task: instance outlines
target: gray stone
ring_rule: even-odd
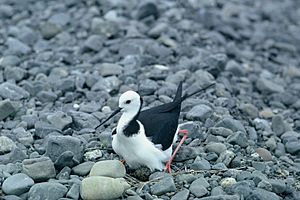
[[[204,197],[200,199],[202,200],[240,200],[240,197],[237,195],[216,195],[218,196],[214,196]]]
[[[96,162],[86,161],[88,162],[84,162],[72,168],[72,170],[73,174],[81,176],[86,176],[88,174],[95,163]]]
[[[270,80],[263,78],[261,78],[257,80],[256,85],[257,89],[263,93],[279,93],[284,92],[284,88],[283,86],[276,83]]]
[[[270,192],[268,191],[263,189],[257,188],[252,191],[252,194],[249,195],[247,199],[255,199],[264,200],[268,200],[272,199],[273,200],[280,200],[280,197],[275,194],[276,193]]]
[[[50,159],[54,162],[58,159],[60,155],[67,151],[69,151],[73,153],[74,154],[74,158],[78,161],[81,162],[83,157],[83,148],[81,144],[81,141],[77,138],[69,136],[58,136],[54,135],[49,137],[46,149],[46,155],[50,157]]]
[[[185,189],[183,189],[175,194],[171,199],[172,200],[187,200],[189,196],[189,192],[190,194],[189,190],[184,188]]]
[[[237,194],[241,196],[248,197],[251,193],[253,189],[252,187],[254,187],[254,183],[250,181],[241,181],[237,182],[230,187],[225,189],[230,190],[231,193]]]
[[[223,163],[228,167],[235,156],[235,153],[231,152],[233,151],[225,150],[227,151],[223,151],[220,155],[216,162],[219,163]]]
[[[272,118],[272,122],[271,127],[272,129],[276,134],[278,136],[282,135],[286,130],[286,126],[283,118],[281,115],[276,115]]]
[[[40,31],[44,39],[48,40],[52,38],[57,35],[57,34],[61,32],[61,28],[55,24],[54,23],[47,22],[43,23],[40,27]]]
[[[82,180],[80,192],[82,199],[97,200],[116,199],[120,197],[124,192],[126,190],[130,188],[130,185],[122,178],[114,178],[98,176],[90,176],[92,177],[85,178]]]
[[[182,146],[179,150],[174,160],[177,161],[183,161],[195,158],[200,155],[204,151],[202,147],[196,147]]]
[[[210,163],[206,160],[202,158],[198,159],[200,157],[197,157],[194,162],[194,164],[193,162],[190,166],[191,169],[196,170],[207,170],[211,169],[211,167]]]
[[[96,69],[99,71],[100,75],[104,77],[107,76],[116,75],[120,75],[122,73],[123,69],[123,67],[117,64],[111,63],[101,63],[103,64],[96,65]]]
[[[238,63],[234,60],[229,60],[226,65],[225,68],[225,70],[231,72],[233,75],[238,76],[242,76],[246,74],[245,68],[242,66],[243,65]]]
[[[118,24],[112,21],[104,20],[101,18],[93,18],[92,20],[91,27],[91,31],[92,33],[105,36],[109,38],[115,36],[119,33],[119,28]]]
[[[26,70],[23,69],[19,67],[6,67],[4,71],[4,76],[6,80],[11,80],[18,81],[22,80],[25,76],[26,74]]]
[[[176,176],[176,182],[180,183],[178,184],[187,183],[192,183],[195,179],[196,181],[196,177],[192,174],[180,174]]]
[[[270,161],[272,160],[272,156],[270,152],[266,149],[262,148],[258,148],[255,150],[258,155],[262,158],[263,158],[264,161]]]
[[[2,4],[0,8],[0,19],[2,19],[9,18],[13,16],[14,12],[13,6],[8,5],[6,4]]]
[[[15,174],[9,177],[4,181],[2,186],[2,190],[5,194],[12,195],[19,195],[24,193],[28,191],[33,184],[34,186],[34,181],[30,177],[25,174],[21,173],[17,173],[19,174]]]
[[[157,89],[158,88],[158,84],[155,81],[148,79],[144,80],[142,80],[139,86],[139,91],[140,95],[150,95],[154,93]]]
[[[0,101],[0,121],[4,119],[13,113],[17,111],[16,110],[15,107],[14,107],[9,99],[5,99],[7,100]]]
[[[157,7],[154,3],[150,2],[147,2],[143,4],[138,8],[137,15],[138,16],[136,16],[138,20],[141,20],[150,16],[153,16],[156,20],[159,16],[159,12]]]
[[[28,200],[44,199],[51,200],[57,200],[60,198],[64,197],[68,190],[67,187],[59,183],[49,182],[45,182],[41,183],[38,183],[31,187],[28,194]]]
[[[226,170],[227,168],[225,164],[223,163],[218,163],[214,165],[213,164],[211,168],[217,170]]]
[[[24,99],[29,97],[29,93],[27,91],[20,87],[12,83],[7,82],[3,82],[5,83],[0,84],[0,96],[6,99],[15,100],[19,100]]]
[[[23,200],[21,198],[15,195],[5,195],[3,198],[3,200]]]
[[[202,134],[201,136],[200,126],[197,123],[193,122],[185,122],[187,123],[183,123],[179,125],[180,129],[185,130],[189,131],[188,132],[189,139],[190,138],[194,139],[197,138],[201,138]]]
[[[5,136],[0,136],[0,155],[8,153],[12,151],[16,146],[16,144],[9,138]]]
[[[188,120],[197,121],[204,121],[212,115],[212,108],[204,104],[200,105],[197,105],[192,108],[186,115],[186,117]]]
[[[103,37],[102,37],[98,35],[92,35],[84,42],[83,49],[85,51],[94,51],[96,52],[102,49],[103,43],[103,39],[104,41]]]
[[[0,60],[0,66],[5,67],[17,66],[20,62],[20,58],[18,56],[12,55],[6,55],[8,56],[3,56]]]
[[[263,180],[259,182],[257,186],[257,187],[268,191],[272,191],[272,184],[269,182],[265,180]]]
[[[49,22],[57,25],[62,27],[63,26],[67,25],[71,20],[71,18],[68,12],[60,12],[62,13],[57,13],[51,16],[49,20]]]
[[[90,174],[90,176],[104,176],[114,178],[121,178],[125,176],[126,172],[125,167],[120,161],[116,160],[107,160],[103,161],[99,161],[95,163],[91,169]]]
[[[191,193],[197,197],[202,197],[208,194],[208,191],[203,185],[193,184],[194,182],[190,185],[189,191],[190,190]]]
[[[219,186],[212,188],[211,192],[211,196],[225,195],[226,194],[223,189],[222,186]]]
[[[242,104],[240,107],[240,109],[243,113],[252,118],[254,118],[258,117],[259,113],[258,109],[252,104],[246,103],[247,104]]]
[[[58,129],[61,130],[63,130],[69,126],[70,126],[73,121],[71,116],[69,116],[65,113],[61,111],[58,111],[52,114],[50,114],[47,116],[47,120],[54,126]]]
[[[300,139],[300,134],[296,132],[292,131],[288,131],[286,132],[280,136],[281,139],[284,144],[286,144],[288,142],[294,142]]]
[[[68,180],[70,179],[71,169],[70,167],[66,166],[62,168],[58,174],[57,173],[56,179],[61,180]]]
[[[41,91],[37,93],[37,96],[38,100],[42,102],[43,103],[54,102],[58,97],[54,92],[50,91]]]
[[[176,187],[174,181],[172,177],[168,177],[164,178],[156,183],[152,186],[151,186],[150,190],[151,188],[151,193],[155,195],[161,195],[169,192],[173,192],[176,191]]]
[[[60,132],[60,130],[52,125],[53,124],[50,124],[46,122],[41,121],[37,121],[34,126],[35,128],[35,130],[34,135],[39,137],[40,138],[44,138],[51,133],[56,132]]]
[[[286,151],[290,153],[295,155],[299,155],[300,153],[300,141],[295,141],[293,142],[287,142],[285,145]]]
[[[16,147],[12,149],[12,151],[3,155],[0,154],[0,163],[3,164],[14,163],[18,161],[21,161],[28,157],[20,148]]]
[[[226,188],[230,187],[235,184],[236,184],[236,180],[234,178],[230,177],[227,177],[225,178],[220,181],[220,185],[224,188]]]
[[[30,47],[19,40],[15,38],[9,37],[7,40],[6,44],[7,44],[9,52],[10,52],[15,55],[26,55],[30,53],[31,52],[31,48]]]
[[[64,152],[58,157],[54,163],[56,169],[60,170],[66,166],[68,167],[72,167],[80,162],[74,157],[74,153],[70,151],[66,151]]]
[[[130,196],[125,199],[127,200],[143,200],[140,196],[134,195],[136,196]]]
[[[247,147],[248,145],[248,140],[246,136],[246,133],[241,131],[239,131],[235,133],[234,134],[227,137],[226,140],[228,143],[232,144],[236,144],[242,147],[243,148]]]
[[[224,118],[215,125],[215,127],[222,127],[227,128],[233,131],[234,132],[239,131],[246,132],[246,131],[243,125],[240,121],[232,119],[232,118],[227,117],[225,118]]]
[[[80,129],[87,128],[95,128],[100,124],[99,120],[95,117],[93,115],[82,112],[71,111],[70,114],[73,120],[73,122],[76,128]]]
[[[222,127],[213,127],[209,128],[208,134],[209,133],[215,135],[219,135],[224,137],[228,137],[228,136],[233,134],[233,131],[230,129]]]
[[[226,147],[223,143],[220,143],[212,142],[210,143],[205,146],[205,150],[208,152],[214,152],[218,154],[218,155],[225,151],[226,151],[227,148]]]
[[[56,176],[56,174],[53,162],[47,157],[40,157],[42,158],[25,159],[22,163],[23,169],[23,173],[27,174],[30,177],[35,181],[45,181]]]
[[[276,141],[274,137],[270,138],[265,142],[266,147],[267,147],[272,151],[276,149],[277,145]]]
[[[66,195],[67,198],[74,199],[79,199],[80,193],[80,184],[76,183],[74,183],[69,190]]]

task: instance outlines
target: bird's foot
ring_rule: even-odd
[[[126,160],[122,159],[120,161],[124,166],[126,164]]]
[[[188,135],[188,131],[186,130],[180,130],[179,129],[178,134],[182,133],[184,134],[181,140],[180,141],[180,142],[174,151],[171,157],[168,162],[167,162],[165,166],[164,171],[165,173],[168,169],[168,173],[171,173],[171,164],[176,155],[176,154],[181,146],[182,146],[183,143],[186,139]]]

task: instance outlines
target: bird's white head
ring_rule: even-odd
[[[119,108],[121,108],[121,111],[124,112],[130,112],[130,111],[134,112],[138,112],[140,109],[142,102],[141,103],[141,98],[139,94],[133,91],[127,91],[120,96],[119,101]]]

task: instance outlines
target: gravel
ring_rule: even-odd
[[[86,199],[85,194],[99,200],[98,192],[107,192],[103,184],[98,183],[104,178],[106,184],[116,185],[118,189],[110,198],[119,199],[268,199],[299,199],[300,145],[300,80],[299,57],[300,50],[299,3],[291,0],[271,2],[266,0],[242,1],[193,0],[183,1],[162,0],[138,1],[81,1],[77,0],[53,1],[21,1],[1,0],[0,12],[0,199]],[[172,163],[172,174],[150,172],[142,168],[133,170],[119,163],[120,158],[111,149],[111,134],[116,125],[118,115],[101,127],[96,127],[117,107],[120,94],[130,89],[138,91],[143,98],[143,109],[171,101],[179,81],[183,81],[183,94],[189,94],[213,82],[215,86],[182,102],[179,128],[189,130],[189,135]],[[81,191],[87,180],[94,189]],[[141,188],[140,180],[146,181]]]

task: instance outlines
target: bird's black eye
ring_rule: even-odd
[[[128,100],[124,103],[126,104],[130,104],[131,102],[131,100]]]

